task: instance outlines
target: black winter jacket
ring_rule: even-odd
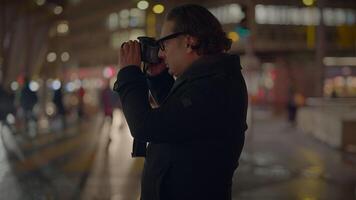
[[[245,82],[242,75],[239,57],[235,55],[222,54],[205,56],[194,62],[175,82],[166,71],[155,77],[148,78],[148,83],[146,77],[137,66],[130,66],[123,69],[119,72],[114,89],[119,93],[123,108],[132,136],[137,140],[143,142],[148,142],[147,153],[142,177],[141,200],[231,200],[232,177],[237,166],[244,142],[244,134],[247,128],[246,120],[247,108],[247,92]],[[156,101],[160,104],[159,108],[151,108],[148,98],[149,88]]]

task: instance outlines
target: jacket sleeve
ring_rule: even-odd
[[[218,123],[217,119],[222,120],[223,116],[219,116],[221,111],[221,95],[211,95],[211,90],[203,89],[207,87],[199,88],[199,85],[192,86],[187,90],[178,98],[173,97],[168,99],[165,103],[158,108],[154,109],[150,107],[147,96],[148,88],[145,76],[138,67],[130,67],[123,68],[118,75],[117,87],[123,106],[123,110],[131,132],[132,136],[136,139],[143,142],[164,143],[175,143],[189,141],[199,139],[216,139],[216,135],[208,135],[208,133],[219,133],[221,130],[221,123]]]
[[[167,69],[163,71],[163,72],[156,76],[147,76],[147,81],[149,89],[152,95],[158,104],[160,105],[167,96],[174,83],[174,80],[172,76],[168,73],[168,69]]]

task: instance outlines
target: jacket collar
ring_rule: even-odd
[[[209,76],[222,73],[232,74],[237,72],[241,70],[240,60],[238,55],[234,55],[223,53],[220,54],[203,56],[194,62],[192,64],[183,74],[176,79],[167,97],[169,97],[172,93],[184,83],[188,81],[194,80],[200,78]]]

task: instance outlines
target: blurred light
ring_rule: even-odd
[[[35,81],[31,81],[29,84],[29,87],[32,92],[37,92],[39,88],[39,84]]]
[[[48,53],[47,57],[47,61],[50,62],[54,62],[55,61],[57,57],[56,53],[52,52]]]
[[[149,3],[147,1],[143,0],[141,2],[140,0],[137,4],[137,8],[142,9],[140,10],[145,10],[149,7]]]
[[[335,25],[335,18],[333,14],[333,9],[329,8],[325,8],[327,9],[324,9],[322,13],[323,15],[325,25],[326,25],[330,26]]]
[[[355,24],[356,20],[356,18],[353,10],[349,9],[347,11],[347,24],[351,25],[354,24]]]
[[[312,6],[314,2],[314,0],[303,0],[303,4],[307,6]]]
[[[346,79],[346,84],[348,87],[352,87],[353,85],[353,77],[351,76],[347,76]]]
[[[36,0],[36,4],[39,6],[40,6],[44,5],[46,1],[44,0]]]
[[[261,4],[257,5],[256,4],[255,11],[255,19],[257,24],[266,24],[267,22],[267,18],[268,14],[267,10],[266,10],[264,5],[259,5]]]
[[[24,76],[20,75],[18,75],[17,79],[16,79],[19,84],[19,85],[23,85],[24,83]]]
[[[16,91],[19,87],[19,86],[18,82],[14,81],[13,81],[10,86],[12,90],[12,91]]]
[[[119,14],[120,18],[127,18],[125,19],[129,18],[130,14],[130,11],[127,9],[123,9],[125,10],[121,10]]]
[[[234,42],[235,42],[239,41],[240,37],[239,36],[236,32],[229,32],[228,34],[228,38],[229,38]]]
[[[270,77],[266,77],[264,81],[264,84],[267,89],[272,89],[274,85],[273,79],[269,76]]]
[[[313,48],[315,47],[316,41],[316,27],[314,26],[308,26],[307,29],[307,47],[312,49]]]
[[[347,83],[346,82],[345,78],[341,76],[336,76],[338,77],[335,77],[334,81],[336,86],[339,87],[345,87],[343,86]]]
[[[156,35],[156,19],[155,15],[151,12],[149,12],[147,16],[147,26],[146,31],[147,29],[147,35],[153,37],[157,36]]]
[[[242,22],[240,21],[246,17],[244,16],[246,16],[241,7],[239,4],[234,3],[232,4],[228,4],[221,6],[217,7],[209,8],[209,10],[222,24],[237,23]]]
[[[63,62],[67,62],[70,58],[70,56],[68,52],[63,52],[61,55],[61,59]]]
[[[52,87],[52,84],[53,80],[51,79],[47,79],[46,84],[47,87],[50,88]]]
[[[352,73],[352,71],[350,67],[343,67],[342,70],[342,74],[346,76],[353,74]]]
[[[15,118],[13,114],[9,113],[8,115],[7,113],[6,120],[9,124],[14,124],[15,122]]]
[[[323,167],[321,166],[313,166],[309,167],[303,170],[302,173],[305,177],[309,177],[311,178],[316,177],[320,177],[324,171]]]
[[[130,28],[131,27],[137,27],[138,25],[138,21],[136,17],[135,18],[131,18],[129,21]]]
[[[76,88],[74,83],[72,82],[70,82],[66,84],[66,90],[69,92],[73,92]]]
[[[356,66],[356,57],[326,57],[322,59],[324,60],[323,61],[324,65],[329,66]]]
[[[61,34],[66,34],[69,30],[68,22],[65,21],[60,23],[57,25],[57,32]]]
[[[46,114],[50,116],[53,116],[55,114],[56,110],[55,105],[52,103],[48,103],[46,106]]]
[[[342,9],[335,9],[334,11],[334,15],[336,22],[337,25],[345,25],[347,22],[347,13]]]
[[[38,120],[38,126],[42,128],[40,129],[48,129],[50,125],[49,121],[47,117],[40,117]]]
[[[241,38],[245,38],[249,36],[251,31],[249,29],[239,26],[238,25],[235,29],[235,31]]]
[[[105,67],[103,71],[103,76],[108,79],[109,78],[111,78],[114,74],[115,73],[113,68],[111,67]]]
[[[57,79],[53,81],[52,84],[52,88],[53,90],[57,90],[61,88],[61,82]]]
[[[136,8],[132,8],[130,11],[130,14],[129,23],[131,27],[145,26],[146,20],[146,14],[144,10],[141,10]]]
[[[53,13],[54,11],[54,14],[58,15],[62,13],[63,11],[63,7],[59,6],[57,6],[55,7]]]
[[[329,26],[350,25],[354,25],[356,19],[356,13],[351,9],[333,8],[329,8],[319,9],[315,7],[303,7],[303,8],[292,6],[265,5],[259,4],[255,6],[255,20],[257,24],[268,24],[291,25],[319,25],[320,23],[321,15],[323,15],[323,20],[325,25]],[[313,0],[314,4],[315,0]]]
[[[120,19],[119,25],[120,23],[120,28],[128,28],[129,27],[130,21],[128,18],[124,18]]]
[[[118,28],[119,24],[119,15],[116,13],[111,13],[108,18],[107,21],[107,23],[109,30],[113,30],[117,28]]]
[[[132,8],[131,10],[130,8],[130,16],[132,17],[136,17],[140,16],[142,11],[136,8]]]
[[[90,88],[90,84],[89,80],[85,79],[81,82],[83,83],[81,84],[84,89]]]
[[[97,79],[93,82],[95,83],[94,88],[95,86],[98,90],[99,89],[103,88],[104,84],[103,80],[101,79]]]
[[[157,4],[153,7],[153,11],[155,14],[159,14],[163,13],[165,8],[164,7],[162,4]]]
[[[353,77],[352,80],[351,86],[356,88],[356,77]]]
[[[324,82],[324,94],[329,95],[332,93],[334,86],[333,80],[330,79],[326,79]]]
[[[74,82],[74,85],[76,89],[79,89],[82,85],[82,81],[78,79],[77,78]]]

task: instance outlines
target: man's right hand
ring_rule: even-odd
[[[163,72],[166,68],[166,64],[163,62],[156,64],[149,64],[147,67],[147,72],[149,76],[156,76]]]

